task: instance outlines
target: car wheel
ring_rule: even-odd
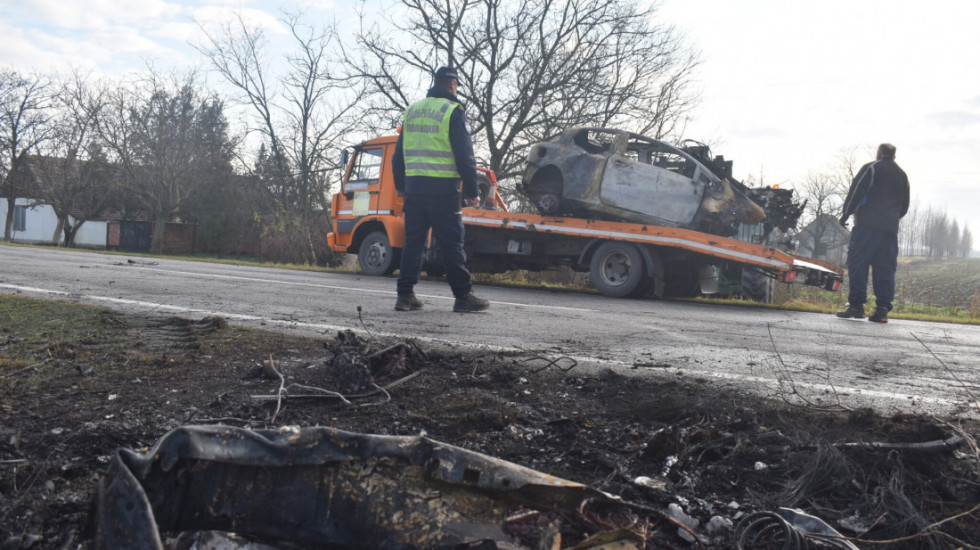
[[[593,282],[600,293],[612,297],[625,297],[632,296],[647,289],[650,281],[645,269],[642,255],[637,247],[629,243],[607,242],[600,245],[592,257],[590,265],[590,271]]]
[[[397,269],[400,255],[400,249],[395,249],[391,247],[389,239],[384,231],[374,231],[367,235],[359,247],[358,259],[362,273],[369,275],[389,275]]]

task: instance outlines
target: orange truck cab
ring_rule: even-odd
[[[497,190],[496,176],[489,170],[480,170],[481,208],[462,208],[467,265],[471,272],[497,273],[515,269],[539,271],[566,266],[589,274],[598,291],[607,296],[624,297],[652,294],[658,297],[720,293],[722,279],[747,269],[775,280],[816,286],[833,291],[840,290],[843,272],[830,264],[797,256],[769,247],[696,231],[640,223],[509,213]],[[336,252],[356,254],[363,274],[388,275],[397,270],[404,241],[403,200],[395,190],[391,162],[397,140],[395,135],[372,139],[356,145],[347,162],[339,193],[334,194],[331,207],[333,231],[327,235],[328,246]],[[431,275],[441,275],[443,269],[434,246],[428,247],[422,267]]]

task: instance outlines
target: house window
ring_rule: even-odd
[[[17,205],[14,207],[13,226],[13,230],[22,232],[26,230],[26,212],[28,207],[23,205]]]

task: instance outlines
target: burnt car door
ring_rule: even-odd
[[[608,159],[602,179],[600,197],[603,204],[642,215],[669,226],[685,226],[693,220],[699,208],[706,187],[712,180],[697,162],[677,149],[659,141],[629,133],[625,140],[617,141],[618,148]]]

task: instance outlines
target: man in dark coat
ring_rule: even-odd
[[[396,311],[420,310],[423,305],[413,292],[419,279],[428,232],[431,227],[443,262],[447,281],[456,299],[453,310],[457,312],[474,312],[488,309],[489,302],[473,294],[470,274],[465,265],[464,240],[461,205],[464,199],[467,206],[478,207],[480,201],[472,139],[467,127],[464,109],[457,97],[458,75],[453,67],[441,67],[434,73],[434,85],[428,90],[427,97],[406,109],[392,162],[395,189],[404,196],[405,242],[402,252],[397,288]],[[462,181],[462,201],[459,182]]]
[[[863,165],[851,185],[845,202],[840,224],[845,227],[850,216],[854,216],[854,227],[850,237],[847,261],[849,284],[848,308],[836,314],[842,318],[865,318],[864,305],[867,300],[867,283],[869,266],[872,271],[872,280],[876,301],[876,309],[868,319],[873,322],[886,323],[895,293],[895,276],[897,264],[898,246],[897,237],[900,219],[908,212],[910,201],[910,189],[908,177],[895,161],[896,148],[893,144],[883,143],[878,148],[876,161]]]

